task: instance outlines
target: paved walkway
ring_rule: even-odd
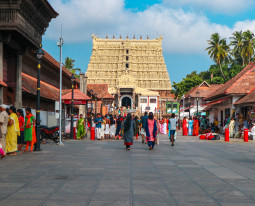
[[[23,206],[43,205],[52,206],[56,205],[65,206],[99,206],[103,205],[116,206],[163,206],[168,205],[193,206],[212,206],[216,205],[233,206],[255,206],[255,143],[228,143],[212,141],[201,141],[193,137],[178,137],[175,147],[171,147],[166,136],[161,136],[161,141],[154,151],[149,151],[147,147],[140,142],[136,142],[130,151],[126,151],[122,141],[65,141],[63,147],[50,143],[42,146],[43,152],[37,153],[28,153],[17,156],[10,156],[0,161],[0,205],[7,206]]]

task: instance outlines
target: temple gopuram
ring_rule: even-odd
[[[160,108],[161,96],[172,98],[171,91],[172,88],[169,76],[163,56],[162,43],[163,37],[161,37],[154,39],[142,39],[141,35],[139,40],[134,37],[130,40],[127,35],[126,40],[121,37],[118,39],[113,38],[109,40],[108,36],[104,39],[92,35],[93,43],[92,55],[89,62],[86,74],[88,78],[88,84],[108,84],[110,93],[114,96],[114,106],[117,108],[123,107],[135,109],[141,112],[146,111],[154,111]]]

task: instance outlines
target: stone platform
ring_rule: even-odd
[[[131,150],[126,152],[122,141],[92,141],[88,140],[80,141],[66,140],[63,146],[57,146],[53,143],[42,145],[43,152],[37,153],[28,153],[17,156],[10,156],[0,161],[0,205],[9,206],[24,205],[35,206],[39,205],[56,206],[100,206],[104,205],[115,206],[164,206],[171,205],[188,206],[192,205],[197,206],[212,206],[216,205],[231,206],[250,206],[255,205],[255,143],[228,143],[213,141],[202,141],[195,137],[178,137],[176,145],[171,147],[166,136],[160,135],[160,145],[157,145],[153,151],[149,151],[146,145],[136,141]]]

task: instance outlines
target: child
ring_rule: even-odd
[[[0,149],[1,159],[5,157],[4,152],[2,148],[2,144],[0,142]]]

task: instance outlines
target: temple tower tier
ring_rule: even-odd
[[[159,97],[163,90],[169,94],[172,89],[171,83],[164,59],[163,55],[162,44],[163,36],[155,39],[128,39],[128,37],[125,39],[108,39],[110,38],[103,39],[92,35],[93,42],[92,55],[89,62],[86,74],[88,78],[88,84],[108,84],[110,93],[115,96],[115,107],[127,106],[133,108],[140,108],[140,98],[149,96],[149,97],[153,96],[157,97],[157,102],[159,101]]]

